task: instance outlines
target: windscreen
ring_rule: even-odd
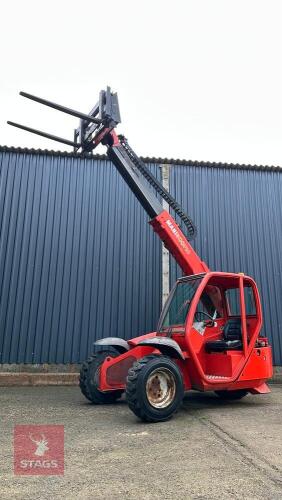
[[[197,278],[178,283],[175,289],[172,297],[168,304],[167,309],[165,309],[163,318],[159,327],[159,331],[166,331],[170,329],[176,330],[183,331],[187,315],[193,298],[200,283],[202,278]]]

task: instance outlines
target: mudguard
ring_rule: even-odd
[[[138,346],[148,346],[153,347],[157,349],[163,354],[167,355],[171,357],[177,357],[184,360],[185,359],[183,354],[177,342],[172,339],[164,337],[154,337],[152,338],[144,339],[138,343]]]
[[[115,337],[109,337],[95,341],[93,345],[96,346],[108,346],[113,347],[121,354],[129,350],[129,346],[127,342],[123,339]]]

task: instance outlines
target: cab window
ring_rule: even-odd
[[[223,317],[223,308],[221,290],[217,286],[207,285],[204,290],[197,305],[195,316],[199,320],[198,318],[205,319],[205,314],[207,314],[214,319]],[[205,313],[202,315],[201,317],[201,313]]]
[[[164,316],[159,327],[159,331],[164,331],[173,327],[178,326],[184,326],[189,309],[194,296],[201,281],[201,277],[196,279],[192,279],[178,283],[174,291],[172,298],[164,312]]]
[[[240,299],[240,293],[239,288],[230,288],[225,291],[225,296],[227,303],[229,316],[241,316]],[[252,287],[246,286],[244,289],[244,293],[246,312],[246,316],[251,316],[256,315],[256,307],[254,295]]]

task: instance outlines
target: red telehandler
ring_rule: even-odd
[[[107,154],[150,217],[150,224],[182,269],[184,276],[177,281],[170,294],[161,314],[156,331],[127,341],[113,335],[95,342],[95,348],[101,350],[83,363],[80,375],[80,388],[85,397],[95,404],[114,403],[125,392],[129,407],[143,421],[157,422],[169,419],[181,404],[185,392],[191,389],[201,391],[213,391],[221,398],[227,400],[237,400],[249,394],[261,394],[270,392],[266,382],[272,375],[272,363],[271,348],[266,337],[261,337],[262,311],[257,285],[252,278],[241,273],[212,272],[198,256],[188,241],[195,236],[195,227],[192,221],[133,151],[124,137],[115,135],[115,127],[121,122],[117,96],[108,89],[100,92],[99,101],[88,115],[25,93],[20,93],[25,97],[80,118],[80,125],[74,134],[74,142],[8,121],[12,125],[72,146],[76,152],[90,153],[100,142],[106,146]],[[169,212],[163,209],[157,194],[163,198],[175,212],[186,227],[187,238]]]

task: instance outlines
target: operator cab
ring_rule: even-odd
[[[211,318],[210,322],[202,320],[203,328],[210,328],[209,335],[212,331],[218,334],[218,324],[220,332],[214,339],[205,341],[205,349],[207,353],[216,352],[221,352],[229,350],[243,350],[242,323],[242,318],[240,300],[240,289],[238,281],[231,280],[231,282],[225,281],[221,283],[217,281],[217,285],[206,285],[198,303],[194,317],[193,328],[198,329],[198,325],[195,323],[195,319],[205,315]],[[254,325],[257,321],[257,311],[254,292],[251,284],[246,282],[244,285],[244,304],[245,314],[248,319],[246,326],[247,328],[247,342],[249,342],[253,329]]]
[[[258,292],[255,283],[251,278],[239,274],[223,273],[207,273],[202,275],[182,278],[178,281],[163,311],[158,329],[159,333],[173,338],[188,355],[192,352],[196,355],[205,373],[213,374],[216,366],[218,376],[231,373],[236,363],[247,355],[249,345],[254,335],[256,335],[261,326],[261,309]]]

